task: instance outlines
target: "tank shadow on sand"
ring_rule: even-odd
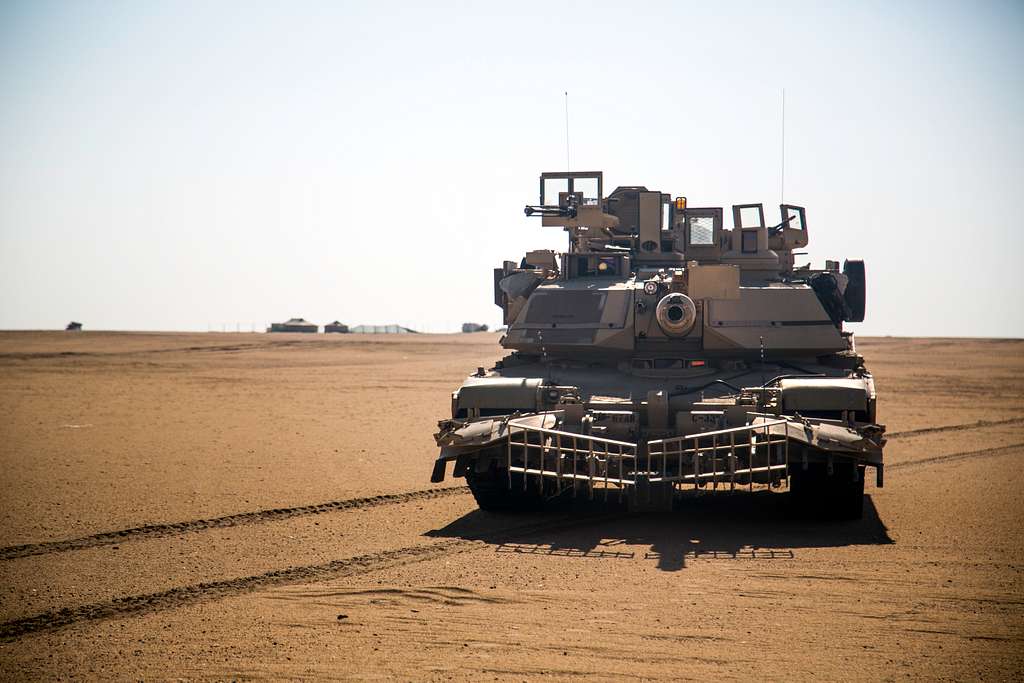
[[[498,514],[475,510],[427,536],[479,540],[495,545],[497,552],[613,559],[631,559],[636,557],[633,546],[648,546],[642,558],[656,561],[658,569],[675,572],[685,568],[687,559],[702,558],[742,560],[793,559],[793,549],[888,544],[893,543],[870,497],[864,496],[863,519],[850,521],[815,521],[794,514],[787,496],[765,491],[751,493],[686,495],[677,501],[672,512],[630,514],[619,504],[576,502],[555,506],[546,513]],[[513,535],[516,524],[540,523],[554,515],[563,522],[566,518],[562,512],[579,518],[581,523],[566,528],[561,524]],[[585,522],[589,516],[595,518],[592,524]]]

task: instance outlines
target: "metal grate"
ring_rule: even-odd
[[[525,492],[532,485],[544,492],[544,481],[553,481],[555,495],[571,485],[573,496],[582,487],[592,499],[595,488],[603,489],[605,498],[613,488],[620,498],[627,487],[636,485],[638,481],[650,483],[670,483],[679,487],[690,484],[697,488],[726,486],[733,491],[739,483],[753,489],[756,478],[767,484],[788,483],[789,448],[786,434],[772,434],[771,427],[787,424],[787,419],[761,420],[756,424],[704,433],[648,441],[642,455],[638,444],[523,424],[515,420],[509,421],[506,437],[506,451],[509,488],[513,486],[513,473],[523,474],[520,485]]]
[[[784,435],[773,435],[770,427],[787,424],[787,419],[767,420],[751,425],[715,431],[647,441],[646,473],[650,482],[665,482],[690,483],[697,487],[703,487],[710,483],[713,490],[728,483],[730,490],[735,489],[738,477],[752,489],[756,477],[760,475],[769,483],[776,483],[776,472],[788,483],[788,467],[789,457],[788,438]]]
[[[508,483],[511,489],[513,472],[523,474],[521,485],[524,491],[529,487],[531,477],[536,477],[535,483],[542,491],[545,478],[554,480],[557,493],[561,493],[563,488],[571,486],[574,497],[581,485],[592,499],[595,487],[603,488],[606,498],[611,487],[617,489],[620,498],[625,487],[634,484],[633,474],[637,464],[637,445],[633,443],[525,425],[512,420],[508,424],[506,443]],[[520,466],[513,460],[513,454],[518,454],[523,462]]]

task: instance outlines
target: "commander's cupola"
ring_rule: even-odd
[[[563,227],[570,235],[569,251],[562,255],[562,276],[567,278],[597,275],[623,275],[633,269],[679,268],[687,263],[736,265],[740,270],[744,284],[775,280],[795,267],[793,250],[808,245],[805,209],[792,205],[780,205],[780,222],[772,227],[766,223],[763,204],[741,204],[732,206],[732,229],[724,228],[722,207],[689,207],[685,196],[676,197],[641,186],[620,186],[604,197],[602,172],[551,172],[540,176],[540,204],[526,207],[526,215],[540,215],[544,226]]]

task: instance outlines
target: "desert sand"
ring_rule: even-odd
[[[334,335],[59,333],[0,333],[0,675],[1,679],[356,679],[437,680],[784,678],[809,679],[1015,679],[1024,665],[1024,341],[874,338],[857,341],[878,381],[880,420],[889,426],[885,488],[868,481],[863,521],[815,524],[789,517],[782,493],[688,496],[674,513],[634,515],[598,508],[546,515],[502,516],[480,512],[460,480],[430,485],[435,423],[449,413],[450,393],[469,372],[502,356],[495,334],[388,336]]]

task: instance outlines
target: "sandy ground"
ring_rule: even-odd
[[[789,518],[779,493],[689,497],[671,514],[636,515],[585,509],[569,515],[503,517],[479,512],[460,481],[429,485],[435,422],[449,411],[449,393],[468,372],[501,356],[494,334],[391,337],[224,334],[108,334],[0,333],[0,679],[227,679],[243,678],[448,680],[749,678],[1020,679],[1024,654],[1024,341],[869,339],[858,342],[878,380],[880,415],[890,431],[885,489],[868,484],[865,519],[856,523],[812,524]]]

